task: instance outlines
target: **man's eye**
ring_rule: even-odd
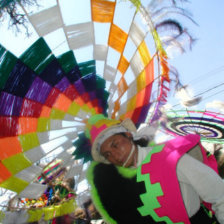
[[[104,157],[107,159],[111,154],[110,152],[106,152],[108,153],[104,153]]]
[[[118,145],[119,144],[115,141],[113,141],[111,146],[114,148],[116,148]]]

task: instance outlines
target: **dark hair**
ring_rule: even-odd
[[[92,220],[90,219],[98,219],[102,218],[98,211],[97,211],[93,202],[92,199],[91,199],[87,200],[87,201],[83,203],[84,211],[85,209],[86,219],[90,221]],[[91,214],[90,210],[89,212],[89,206],[92,205],[93,205],[95,210],[94,214]]]
[[[88,201],[87,199],[87,201],[83,203],[84,210],[85,212],[86,219],[90,222],[91,218],[91,216],[88,210],[88,207],[91,205],[92,201],[90,198]]]
[[[66,179],[66,181],[71,189],[74,189],[75,185],[75,181],[74,177],[73,177]]]
[[[143,137],[144,138],[142,138],[138,140],[132,141],[137,145],[138,145],[142,147],[144,147],[148,146],[149,142],[149,140],[148,139]]]
[[[148,146],[149,142],[149,140],[150,139],[146,138],[143,137],[137,140],[133,140],[133,137],[130,137],[125,134],[127,133],[121,132],[123,133],[119,133],[115,135],[121,135],[129,139],[135,143],[133,144],[140,145],[138,146],[144,147]]]

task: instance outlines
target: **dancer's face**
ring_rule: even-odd
[[[105,140],[101,146],[100,151],[103,156],[111,163],[115,165],[122,166],[126,161],[131,151],[133,144],[131,139],[131,135],[130,133],[126,133],[126,136],[125,136],[121,134],[116,134],[112,136]],[[128,167],[133,165],[134,161],[134,156],[131,156],[125,167]]]

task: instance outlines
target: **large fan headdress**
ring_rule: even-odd
[[[84,12],[91,12],[87,20],[83,22],[67,21],[68,16],[76,16],[69,13],[69,9],[63,10],[63,1],[57,1],[51,7],[32,13],[23,8],[26,17],[31,23],[39,37],[23,54],[18,57],[1,45],[0,49],[0,186],[17,193],[19,197],[37,198],[45,191],[47,186],[39,183],[36,178],[40,176],[44,168],[38,165],[40,161],[51,156],[60,159],[60,166],[64,166],[68,171],[68,176],[76,175],[78,169],[81,181],[83,178],[82,169],[74,164],[74,158],[86,162],[91,160],[90,143],[85,134],[86,120],[97,114],[101,114],[106,117],[122,121],[127,118],[131,119],[137,127],[143,122],[150,123],[160,116],[159,108],[166,102],[166,96],[169,89],[169,68],[167,62],[167,57],[158,34],[153,23],[151,15],[139,1],[122,2],[102,0],[91,0],[88,8],[84,8]],[[47,41],[51,35],[64,36],[57,47]],[[86,57],[88,61],[80,61],[81,57]],[[174,22],[168,21],[165,26],[169,23],[174,26]],[[75,6],[79,3],[74,1]]]

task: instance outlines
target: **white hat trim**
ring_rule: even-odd
[[[103,131],[98,135],[93,143],[91,152],[92,154],[92,156],[95,161],[102,162],[107,164],[111,163],[102,155],[101,156],[100,150],[96,150],[98,149],[98,141],[104,134],[105,133],[111,129],[117,129],[121,127],[123,127],[125,130],[125,132],[135,132],[136,130],[136,128],[134,124],[131,119],[128,118],[124,120],[119,124],[109,127]],[[123,130],[122,132],[124,132]],[[118,133],[117,131],[116,133]],[[106,141],[106,138],[105,139]],[[102,140],[101,141],[102,143]]]
[[[128,130],[122,126],[115,126],[117,127],[113,127],[109,128],[99,137],[97,147],[97,151],[100,152],[100,148],[102,144],[103,144],[105,140],[114,135],[119,133],[128,132]]]

